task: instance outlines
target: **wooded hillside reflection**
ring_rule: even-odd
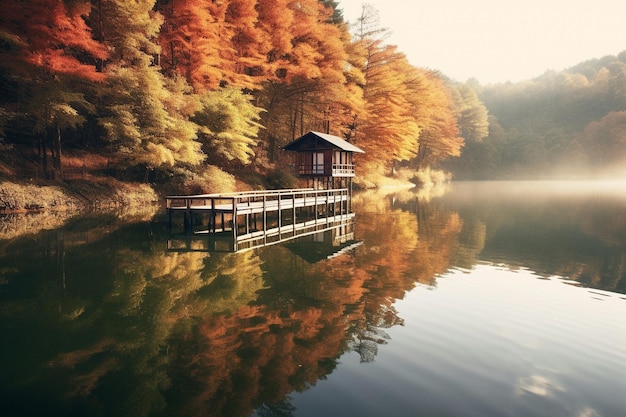
[[[554,275],[564,277],[589,287],[622,293],[626,293],[626,221],[624,214],[626,207],[626,183],[622,182],[503,182],[472,182],[455,184],[454,191],[445,195],[442,202],[449,209],[459,213],[464,221],[460,250],[467,251],[474,241],[482,261],[502,263],[512,268],[524,267],[546,276]],[[476,258],[471,256],[464,262],[458,259],[450,266],[469,267],[476,263]]]
[[[343,255],[311,264],[287,246],[274,246],[242,253],[173,253],[165,250],[166,232],[158,223],[110,228],[111,233],[92,234],[90,239],[79,241],[80,232],[61,229],[1,243],[0,330],[9,342],[0,348],[0,415],[19,409],[19,415],[33,415],[45,408],[52,415],[111,415],[246,416],[261,408],[264,415],[290,415],[289,393],[307,389],[333,372],[342,353],[357,352],[364,363],[375,360],[379,347],[388,342],[387,328],[404,324],[393,305],[417,284],[436,286],[437,277],[451,268],[470,268],[480,260],[515,264],[530,266],[540,274],[562,274],[601,288],[624,292],[625,273],[623,200],[604,201],[599,209],[597,197],[574,204],[568,201],[528,200],[524,205],[509,195],[484,194],[482,204],[467,204],[461,192],[449,197],[430,199],[409,192],[384,196],[364,193],[355,197],[356,237],[365,243]],[[92,230],[96,220],[82,222]]]

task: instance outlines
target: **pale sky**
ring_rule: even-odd
[[[381,25],[393,32],[386,42],[397,46],[415,66],[438,70],[452,79],[463,82],[472,77],[484,84],[531,79],[549,70],[559,71],[590,59],[617,54],[626,49],[626,0],[409,0],[337,0],[346,20],[353,23],[360,16],[362,4],[369,3],[379,11]]]

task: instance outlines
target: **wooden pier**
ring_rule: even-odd
[[[281,149],[295,153],[295,165],[297,174],[310,188],[252,191],[235,193],[171,196],[165,197],[171,238],[168,242],[168,248],[174,250],[174,242],[184,236],[182,250],[193,250],[193,245],[199,241],[195,237],[208,236],[209,247],[217,248],[220,243],[226,242],[229,251],[237,251],[291,240],[300,236],[313,235],[325,231],[337,236],[350,236],[354,221],[351,204],[352,190],[352,179],[355,175],[353,154],[365,152],[342,138],[330,134],[311,131]],[[173,217],[182,213],[182,233],[173,234]]]
[[[310,188],[304,189],[292,189],[251,191],[235,193],[211,194],[166,197],[166,206],[171,236],[185,242],[183,247],[191,249],[191,237],[208,236],[209,245],[216,249],[222,243],[232,252],[287,241],[299,237],[333,229],[340,231],[349,227],[354,218],[351,208],[351,190],[347,188],[318,190]],[[175,215],[182,215],[182,233],[173,233]],[[175,239],[169,239],[168,248],[173,249]]]

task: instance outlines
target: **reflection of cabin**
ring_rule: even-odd
[[[347,187],[351,178],[355,176],[353,157],[354,153],[365,153],[361,149],[339,137],[328,134],[311,131],[284,147],[284,150],[296,152],[295,163],[295,171],[299,177],[307,179],[308,183],[316,188],[328,188]]]
[[[318,262],[325,259],[330,259],[336,257],[361,245],[363,242],[355,239],[354,230],[354,219],[352,216],[345,224],[314,234],[299,238],[292,242],[284,244],[287,248],[310,264]]]

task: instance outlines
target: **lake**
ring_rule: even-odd
[[[626,415],[626,183],[613,182],[483,182],[451,184],[440,192],[364,192],[354,195],[354,231],[341,246],[313,238],[236,253],[171,248],[163,213],[150,220],[126,221],[116,216],[95,214],[68,220],[60,229],[40,230],[33,223],[34,233],[17,235],[6,233],[0,243],[0,416],[258,416],[533,416],[618,417]],[[0,231],[10,229],[10,219],[3,220]]]

